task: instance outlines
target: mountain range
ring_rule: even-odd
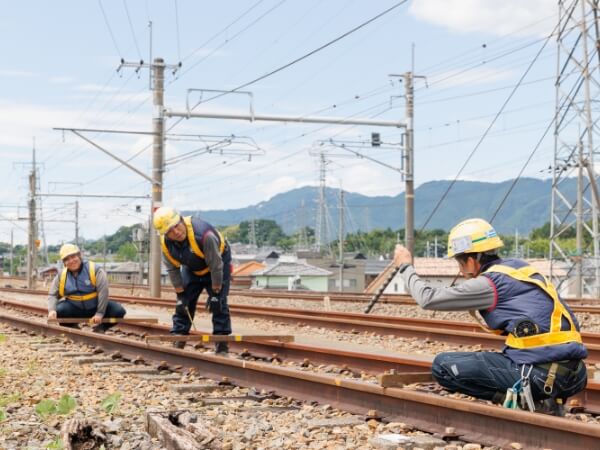
[[[183,211],[184,214],[199,215],[214,225],[220,226],[236,224],[254,219],[268,219],[276,221],[286,233],[290,234],[305,226],[315,228],[319,201],[319,187],[307,186],[280,193],[268,200],[244,208],[224,210]],[[461,220],[471,217],[490,219],[507,193],[514,180],[508,180],[503,182],[457,181],[427,224],[427,229],[449,229]],[[539,227],[550,220],[551,191],[552,179],[520,178],[492,223],[501,234],[516,233],[527,234],[534,228]],[[345,233],[389,228],[394,229],[403,228],[405,223],[404,193],[394,196],[380,196],[372,197],[350,192],[344,192]],[[415,189],[415,230],[421,228],[450,184],[448,180],[426,182]],[[332,230],[325,234],[332,239],[337,233],[339,217],[339,190],[326,188],[325,196],[327,208],[327,229]],[[566,179],[560,191],[573,199],[576,191],[576,179]]]

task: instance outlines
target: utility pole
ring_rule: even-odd
[[[32,169],[29,176],[29,186],[30,190],[29,195],[29,206],[28,229],[27,263],[27,289],[34,289],[35,285],[35,277],[37,265],[37,232],[36,209],[37,171],[35,149],[34,145],[32,156]]]
[[[326,173],[327,169],[326,167],[329,162],[325,157],[325,153],[320,153],[319,168],[319,203],[317,213],[317,223],[315,233],[315,251],[320,254],[322,243],[323,245],[326,238],[325,228],[326,224],[325,209],[326,211]]]
[[[344,192],[340,186],[339,223],[339,292],[343,292],[343,283],[344,279],[343,275],[344,265],[344,208]]]
[[[404,74],[405,94],[405,119],[406,123],[405,138],[405,162],[404,160],[405,178],[405,245],[414,261],[414,156],[414,149],[413,145],[414,131],[413,127],[414,111],[414,99],[413,76],[413,72],[408,72]]]
[[[75,243],[78,247],[79,245],[79,204],[77,200],[75,202]]]
[[[148,279],[149,278],[150,295],[156,297],[160,297],[161,293],[161,250],[159,236],[152,226],[152,213],[162,205],[163,193],[164,153],[164,74],[165,66],[163,58],[155,58],[152,65],[153,95],[154,115],[152,120],[154,133],[153,140],[152,200],[151,214],[149,228],[150,232],[150,259]]]
[[[10,253],[10,258],[9,275],[12,276],[13,274],[13,252],[14,246],[13,229],[11,229],[10,238],[11,236]]]

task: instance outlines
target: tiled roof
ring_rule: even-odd
[[[232,276],[248,276],[259,270],[265,269],[266,265],[256,261],[250,261],[235,267]]]
[[[332,274],[332,272],[307,264],[298,262],[278,262],[278,263],[261,270],[257,271],[252,274],[254,276],[294,276],[298,275],[311,276],[328,276]]]

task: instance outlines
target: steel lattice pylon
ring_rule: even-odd
[[[573,283],[575,289],[570,294],[600,297],[600,264],[599,253],[597,179],[594,163],[600,129],[597,122],[597,109],[600,104],[600,55],[598,51],[598,0],[558,0],[559,14],[557,33],[557,69],[556,92],[555,143],[553,167],[553,180],[550,229],[550,253],[552,278],[559,291],[566,291],[568,284]],[[566,244],[563,239],[576,229],[576,250]],[[573,188],[573,178],[577,178],[577,189]]]

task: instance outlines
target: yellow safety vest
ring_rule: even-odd
[[[65,296],[65,288],[68,270],[65,266],[62,271],[59,282],[59,297],[64,297],[69,300],[80,301],[84,301],[96,298],[99,294],[97,292],[93,292],[88,294],[82,295],[71,295]],[[95,263],[89,260],[88,264],[88,268],[91,282],[94,287],[96,286],[96,282]],[[83,261],[82,266],[83,268]]]
[[[202,259],[205,259],[205,256],[198,245],[191,220],[191,216],[186,217],[182,217],[187,230],[187,238],[193,254]],[[166,244],[164,235],[161,235],[161,246],[163,252],[169,261],[177,268],[181,267],[181,263],[172,256]],[[223,254],[225,247],[225,240],[219,231],[215,229],[220,240],[220,245],[219,252]],[[207,274],[210,270],[208,266],[207,268],[197,271],[193,271],[194,274],[201,276]]]
[[[521,337],[517,337],[512,334],[508,333],[505,343],[509,347],[521,349],[563,344],[571,342],[582,343],[582,339],[580,334],[577,330],[570,314],[559,299],[555,287],[532,266],[525,266],[518,269],[505,265],[498,264],[489,268],[486,272],[492,272],[501,273],[522,282],[534,284],[545,292],[553,301],[554,306],[551,318],[550,331],[532,336]],[[561,331],[561,320],[563,316],[567,319],[570,325],[570,330],[566,331]],[[535,273],[543,277],[544,282],[532,277]],[[486,329],[494,333],[502,332],[502,330],[492,330],[488,328]]]

